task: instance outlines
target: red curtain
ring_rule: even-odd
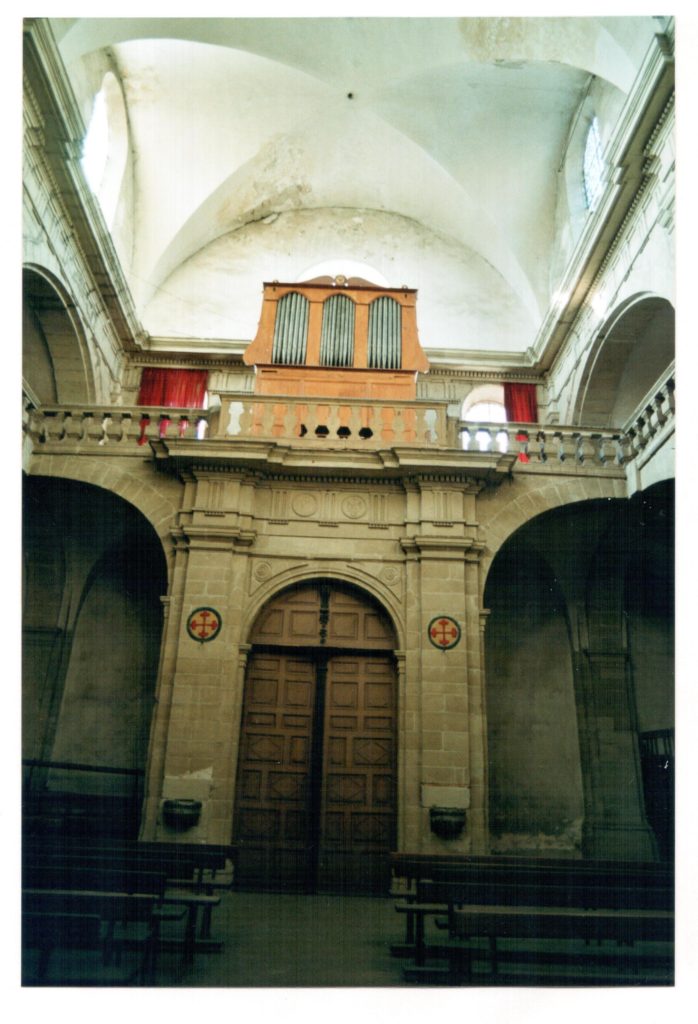
[[[536,385],[523,383],[504,382],[504,401],[507,420],[514,423],[537,423],[538,417],[536,390]]]
[[[185,408],[202,408],[207,385],[208,373],[204,370],[174,369],[163,369],[147,366],[143,371],[137,405]]]

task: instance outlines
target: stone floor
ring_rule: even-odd
[[[389,943],[400,938],[402,924],[394,910],[394,901],[389,898],[235,892],[225,895],[213,916],[213,936],[225,939],[222,953],[197,955],[194,969],[183,974],[177,958],[166,954],[161,957],[160,984],[164,986],[241,987],[276,986],[280,987],[393,986],[404,984],[402,973],[403,963],[389,956]]]

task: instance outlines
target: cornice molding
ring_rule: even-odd
[[[412,484],[428,482],[453,484],[473,490],[492,485],[508,477],[516,459],[516,453],[465,453],[458,449],[432,449],[421,452],[414,449],[400,448],[362,452],[333,453],[314,449],[308,452],[268,442],[243,442],[224,452],[213,442],[203,452],[204,441],[152,440],[150,444],[156,469],[183,477],[219,473],[248,474],[260,480],[299,482],[345,483],[353,485],[399,484],[403,479]],[[339,453],[348,460],[345,466],[332,465],[332,461]],[[290,462],[284,467],[284,458],[290,458]]]
[[[84,274],[91,279],[91,290],[98,296],[106,314],[106,322],[115,334],[121,351],[136,350],[143,334],[120,262],[97,201],[86,182],[80,161],[86,129],[48,21],[44,19],[26,19],[24,25],[24,70],[25,94],[30,100],[25,108],[28,127],[41,133],[43,145],[39,148],[30,142],[29,150],[35,154],[38,181],[44,178],[48,186],[47,192],[53,203],[60,206],[64,218],[71,228],[71,245],[80,259]],[[29,112],[39,125],[29,123]]]

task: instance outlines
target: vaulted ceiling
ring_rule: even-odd
[[[52,26],[86,125],[107,70],[117,76],[125,111],[121,141],[113,121],[111,143],[127,156],[111,231],[143,325],[154,336],[247,342],[255,335],[264,280],[297,281],[325,272],[350,272],[385,285],[417,287],[419,336],[425,349],[453,355],[460,352],[521,353],[532,344],[554,296],[574,239],[574,189],[582,196],[581,165],[570,175],[571,143],[591,91],[608,139],[661,18],[544,18],[110,19],[52,19]]]

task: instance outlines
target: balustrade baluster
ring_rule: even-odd
[[[589,441],[594,451],[593,457],[602,465],[606,465],[607,459],[605,446],[608,439],[604,435],[596,433],[589,436]]]
[[[546,436],[544,431],[538,431],[536,435],[536,442],[538,446],[538,459],[542,462],[546,462],[548,457],[546,450]]]
[[[280,437],[285,436],[285,415],[287,408],[286,403],[275,403],[271,405],[271,417],[270,434],[274,437]]]
[[[388,406],[381,406],[379,414],[381,422],[380,431],[380,440],[386,443],[392,443],[395,438],[395,432],[393,428],[394,409]]]
[[[239,417],[239,433],[243,436],[249,436],[253,428],[253,403],[249,400],[239,403],[242,408]]]
[[[437,425],[437,410],[426,408],[423,413],[424,431],[424,440],[426,444],[435,444],[438,440],[436,427]]]
[[[416,440],[416,414],[414,408],[408,407],[402,408],[403,438],[403,442],[407,444],[413,444]]]
[[[353,431],[351,425],[352,411],[351,407],[344,405],[340,405],[337,411],[339,427],[338,428],[338,436],[340,440],[347,440],[351,441],[353,438]]]
[[[671,415],[675,416],[675,399],[674,395],[675,389],[675,383],[673,377],[666,381],[665,390],[667,398],[667,404]]]
[[[479,443],[479,449],[484,452],[490,452],[493,450],[494,442],[492,431],[488,426],[480,426],[477,435]]]
[[[89,433],[89,429],[93,422],[93,415],[90,411],[86,413],[83,413],[77,438],[78,442],[82,442],[88,439]]]
[[[225,427],[225,434],[228,436],[238,436],[243,430],[242,424],[245,413],[247,410],[247,429],[251,423],[251,417],[249,413],[249,405],[246,411],[244,403],[238,401],[224,402],[221,410],[220,423],[225,423],[224,416],[227,416],[227,424]]]
[[[61,428],[57,435],[57,440],[61,442],[65,441],[68,437],[69,429],[72,425],[72,413],[68,411],[64,413],[62,417]]]
[[[306,420],[307,436],[310,441],[316,437],[316,430],[319,425],[318,414],[318,404],[310,401],[307,406],[307,416]]]
[[[48,415],[50,414],[43,413],[41,419],[39,429],[39,441],[42,443],[46,443],[50,440],[49,427],[49,421],[53,418]]]
[[[326,425],[329,431],[329,438],[336,441],[339,435],[337,433],[340,425],[339,408],[334,404],[333,406],[327,408]]]
[[[108,432],[108,427],[111,425],[112,419],[110,414],[106,413],[102,416],[100,431],[101,435],[98,442],[98,446],[103,446],[109,441]]]
[[[528,431],[525,429],[518,428],[516,431],[515,438],[519,446],[518,459],[522,462],[529,462],[529,449],[530,437]]]
[[[627,446],[627,437],[622,437],[619,435],[614,435],[612,439],[613,440],[615,452],[614,461],[617,465],[623,465],[627,460],[624,445]]]
[[[349,416],[348,425],[351,431],[352,440],[354,438],[358,444],[362,439],[359,433],[363,426],[364,426],[362,418],[362,409],[358,406],[351,406],[349,412]]]
[[[553,443],[555,444],[557,456],[559,462],[563,462],[567,459],[567,454],[565,450],[565,438],[562,432],[556,430],[553,434]]]
[[[507,453],[509,450],[511,442],[509,431],[502,427],[498,427],[495,438],[495,442],[498,450],[502,453]]]
[[[649,440],[647,425],[644,415],[637,418],[634,428],[635,432],[636,443],[640,451],[645,448]]]
[[[655,415],[660,430],[668,420],[668,415],[664,408],[664,405],[666,401],[666,395],[664,389],[662,389],[656,395],[653,402],[655,410]]]
[[[307,436],[308,412],[308,408],[306,404],[299,403],[293,405],[294,418],[293,425],[292,436],[302,438]]]
[[[252,403],[252,417],[251,432],[253,436],[263,436],[265,432],[264,429],[264,419],[267,408],[265,403],[257,401]]]
[[[576,432],[571,435],[574,441],[574,455],[575,459],[578,463],[583,464],[585,460],[584,441],[584,436],[580,433]]]
[[[660,425],[656,415],[656,411],[654,401],[646,406],[645,411],[645,416],[647,428],[648,441],[657,433]]]
[[[405,444],[405,427],[402,407],[396,406],[394,409],[393,428],[395,440],[399,444]]]

